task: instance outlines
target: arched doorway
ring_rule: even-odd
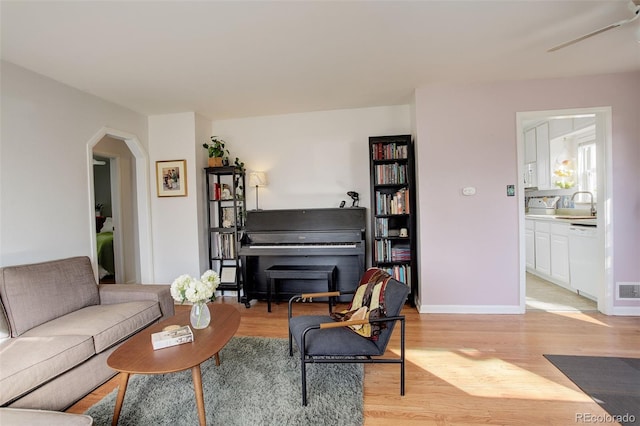
[[[134,135],[114,129],[103,127],[87,142],[88,187],[90,204],[87,209],[91,217],[90,222],[92,226],[89,235],[92,252],[91,257],[98,280],[98,266],[96,242],[95,215],[95,196],[93,167],[94,147],[106,137],[123,142],[131,153],[133,166],[132,180],[133,218],[133,231],[135,235],[135,241],[133,251],[136,266],[135,281],[142,283],[154,283],[150,214],[149,175],[148,164],[148,157],[138,138]]]

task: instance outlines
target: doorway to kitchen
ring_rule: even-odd
[[[611,246],[610,176],[611,108],[603,107],[517,113],[519,193],[520,278],[521,309],[526,310],[540,309],[551,310],[593,310],[594,304],[600,312],[607,313],[612,306],[611,252],[606,248]],[[576,249],[576,233],[586,229],[593,238],[593,247],[588,250]],[[594,273],[582,274],[584,264],[592,265]],[[581,259],[589,253],[590,259]]]

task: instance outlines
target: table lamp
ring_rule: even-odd
[[[265,172],[258,171],[254,171],[249,173],[249,186],[255,186],[256,190],[256,210],[260,210],[258,203],[258,187],[263,187],[267,186],[267,177]]]

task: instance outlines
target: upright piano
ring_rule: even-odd
[[[346,291],[355,289],[365,269],[366,209],[359,207],[350,208],[327,208],[247,211],[244,233],[239,249],[244,287],[244,304],[248,307],[251,299],[263,300],[267,298],[267,282],[264,270],[274,265],[337,265],[336,290]],[[278,295],[279,300],[285,300],[293,295],[305,292],[320,292],[327,291],[326,285],[316,280],[279,282]],[[351,300],[348,296],[341,301]]]

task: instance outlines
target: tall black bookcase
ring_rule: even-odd
[[[371,248],[372,266],[384,269],[398,280],[407,284],[411,290],[409,301],[414,306],[418,288],[417,284],[416,201],[414,155],[413,143],[410,135],[397,135],[393,136],[374,136],[369,138],[370,158],[371,218],[372,244]]]
[[[241,235],[246,217],[245,194],[245,174],[242,169],[232,166],[205,168],[206,180],[206,198],[209,268],[217,272],[221,278],[221,282],[218,288],[223,294],[225,290],[237,291],[238,302],[241,302],[241,291],[243,287],[241,268],[241,261],[238,255]]]

